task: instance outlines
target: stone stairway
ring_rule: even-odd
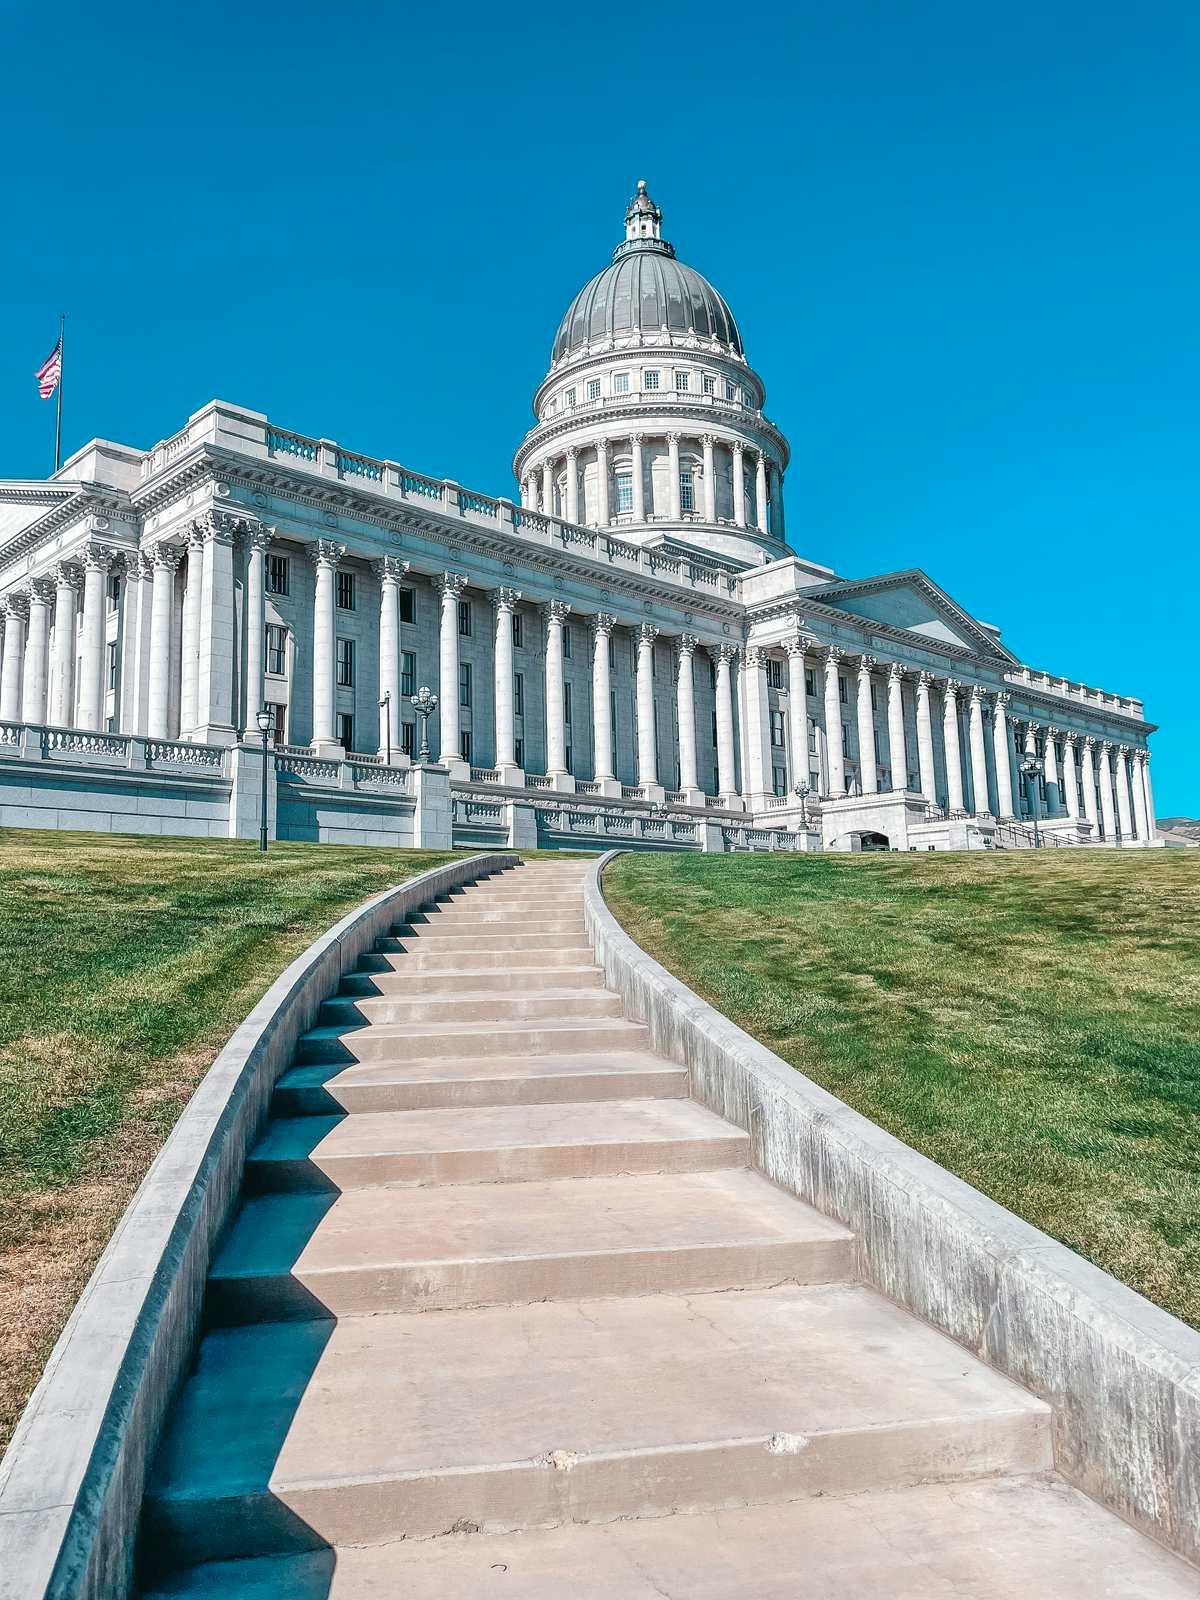
[[[689,1100],[686,1071],[653,1055],[592,962],[581,913],[585,863],[539,862],[451,896],[397,929],[341,985],[277,1086],[272,1119],[247,1165],[245,1201],[211,1273],[204,1338],[161,1450],[144,1508],[144,1562],[151,1592],[216,1600],[457,1600],[575,1594],[597,1600],[761,1600],[1070,1597],[1171,1600],[1200,1594],[1197,1574],[1052,1477],[1048,1408],[858,1282],[854,1237],[749,1170],[747,1136]]]

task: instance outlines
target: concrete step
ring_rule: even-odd
[[[576,988],[563,984],[554,988],[524,991],[514,982],[508,994],[472,990],[468,982],[444,980],[440,993],[413,996],[398,994],[369,997],[335,997],[321,1004],[318,1025],[332,1027],[443,1023],[470,1021],[554,1020],[558,1019],[622,1017],[623,1005],[620,995],[599,987]]]
[[[519,972],[524,975],[552,968],[569,968],[593,961],[592,949],[585,940],[547,942],[541,947],[513,949],[514,940],[501,937],[494,941],[494,947],[479,948],[474,944],[467,950],[427,945],[423,948],[416,937],[403,944],[393,939],[398,948],[385,952],[380,950],[364,955],[359,964],[359,972],[403,972],[456,973],[466,965],[477,972],[487,969]]]
[[[520,907],[532,907],[556,909],[581,908],[583,901],[582,888],[575,887],[567,889],[523,892],[519,890],[492,891],[488,890],[471,890],[459,896],[453,897],[446,903],[452,905],[468,905],[477,909],[510,909]]]
[[[476,930],[472,936],[464,937],[463,933],[425,927],[419,930],[411,926],[402,926],[394,930],[391,936],[383,936],[375,944],[378,953],[399,953],[420,948],[426,951],[437,950],[444,954],[450,951],[543,951],[568,948],[576,953],[590,949],[582,926],[570,934],[539,931],[515,932]]]
[[[272,1103],[273,1114],[284,1117],[469,1106],[535,1104],[644,1098],[687,1098],[688,1070],[647,1052],[613,1052],[573,1055],[456,1057],[418,1063],[368,1063],[349,1066],[309,1065],[290,1068],[277,1082]]]
[[[209,1333],[175,1411],[145,1502],[149,1545],[179,1563],[432,1535],[470,1526],[490,1531],[792,1499],[1049,1468],[1049,1408],[947,1340],[862,1287],[828,1286],[557,1302],[413,1316],[394,1314],[259,1325]]]
[[[431,971],[426,967],[414,972],[408,966],[396,969],[358,971],[348,974],[341,980],[340,993],[343,997],[412,996],[447,993],[452,986],[473,993],[492,992],[506,995],[512,992],[524,993],[565,988],[573,991],[602,988],[603,974],[599,968],[591,964],[584,965],[526,968],[517,973],[497,963],[479,970],[470,960],[443,963],[444,971]]]
[[[346,1189],[378,1184],[491,1183],[635,1173],[699,1171],[747,1164],[749,1144],[745,1133],[688,1100],[643,1100],[438,1109],[278,1119],[270,1123],[246,1162],[246,1183],[249,1190]]]
[[[545,933],[576,932],[584,926],[581,906],[562,912],[542,910],[535,908],[515,908],[511,910],[476,910],[465,905],[430,913],[423,921],[415,916],[409,922],[423,935],[427,932],[453,933],[457,936],[467,936],[476,931],[494,931],[509,927],[518,927],[525,931],[540,931]]]
[[[644,1026],[619,1017],[537,1022],[516,1020],[395,1025],[381,1024],[359,1029],[315,1028],[298,1040],[294,1060],[296,1064],[402,1060],[409,1063],[455,1055],[509,1055],[522,1052],[532,1055],[645,1048],[648,1032]]]
[[[506,1190],[501,1204],[486,1186],[356,1189],[339,1195],[286,1194],[251,1201],[244,1207],[209,1277],[210,1319],[222,1324],[386,1312],[425,1311],[549,1299],[763,1287],[782,1282],[811,1283],[847,1281],[857,1274],[853,1235],[747,1170],[731,1171],[523,1183]]]
[[[147,1600],[387,1600],[402,1595],[405,1600],[561,1600],[566,1587],[585,1600],[955,1600],[1196,1600],[1200,1587],[1197,1572],[1076,1491],[1050,1476],[1032,1475],[967,1483],[943,1483],[693,1515],[557,1528],[499,1536],[467,1533],[430,1541],[405,1541],[192,1568]]]

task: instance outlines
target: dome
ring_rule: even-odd
[[[626,214],[626,239],[615,251],[613,261],[578,292],[560,323],[553,346],[552,359],[555,363],[593,342],[627,337],[635,333],[656,334],[665,328],[672,333],[715,339],[741,357],[742,343],[733,314],[722,296],[697,272],[675,259],[674,247],[660,237],[661,212],[648,197],[643,180]]]

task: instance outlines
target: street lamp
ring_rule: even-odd
[[[1026,755],[1020,764],[1020,771],[1026,779],[1026,791],[1029,801],[1033,820],[1035,848],[1041,848],[1041,839],[1039,825],[1039,817],[1038,780],[1042,775],[1044,768],[1043,758],[1031,753]]]
[[[428,739],[428,727],[429,719],[438,706],[438,697],[426,686],[422,686],[418,693],[411,697],[411,703],[418,716],[422,719],[422,733],[418,759],[421,764],[428,762],[430,757],[430,751]]]
[[[811,788],[807,783],[801,782],[795,785],[793,792],[800,801],[802,830],[808,831],[808,824],[806,806],[807,798],[812,792]]]
[[[256,714],[256,721],[262,740],[262,767],[260,825],[260,852],[266,853],[268,846],[268,824],[267,820],[268,800],[268,741],[274,722],[274,713],[270,706],[264,705]]]
[[[390,767],[392,757],[391,736],[391,696],[389,688],[379,702],[379,707],[385,711],[386,741],[386,763]]]

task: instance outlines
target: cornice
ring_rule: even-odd
[[[92,483],[81,483],[65,491],[64,496],[42,516],[17,532],[0,550],[0,570],[35,551],[64,528],[78,519],[88,515],[100,515],[124,522],[130,520],[122,514],[128,510],[128,497],[124,492],[111,487]]]
[[[653,404],[635,404],[607,406],[593,412],[582,406],[575,411],[536,424],[526,435],[514,454],[513,471],[518,483],[530,456],[556,438],[594,426],[606,429],[610,422],[616,425],[638,422],[639,426],[629,428],[629,432],[646,431],[647,424],[654,433],[654,420],[684,418],[706,424],[695,433],[726,431],[753,441],[762,434],[764,447],[774,444],[779,470],[786,472],[790,462],[790,448],[780,429],[761,412],[748,412],[744,409],[727,411],[697,404],[698,396],[681,402],[671,391],[663,391],[661,401],[657,394]],[[664,421],[664,437],[668,423]]]

